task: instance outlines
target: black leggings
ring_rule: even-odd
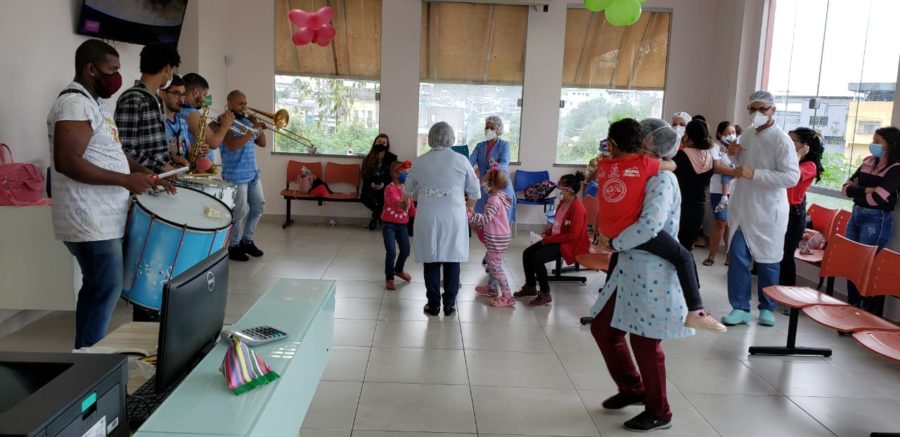
[[[795,251],[798,247],[806,227],[806,216],[805,203],[797,205],[791,205],[789,211],[789,219],[784,242],[784,251],[783,258],[780,264],[780,273],[779,284],[787,286],[796,286],[796,266],[794,256]]]
[[[690,252],[678,241],[665,231],[661,231],[652,239],[634,248],[645,251],[664,259],[675,266],[677,274],[684,296],[689,311],[696,311],[704,308],[699,290],[699,281],[695,262]],[[618,252],[614,252],[610,259],[608,271],[611,275],[617,264]]]
[[[535,286],[539,284],[541,293],[550,293],[547,270],[545,264],[561,257],[561,245],[556,243],[546,244],[538,242],[525,249],[523,253],[523,264],[527,285]]]
[[[688,251],[692,251],[695,242],[702,232],[702,227],[705,215],[705,204],[682,203],[681,209],[680,226],[678,232],[678,240]]]

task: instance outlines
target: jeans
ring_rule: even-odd
[[[891,236],[893,226],[891,212],[866,207],[854,206],[845,234],[848,239],[863,244],[877,246],[879,250],[885,247]],[[881,316],[883,311],[885,296],[868,297],[864,298],[860,296],[857,286],[848,280],[848,303],[866,310],[873,314]]]
[[[678,232],[678,239],[683,246],[689,251],[693,250],[694,244],[702,232],[702,227],[705,216],[705,203],[682,203],[681,208],[680,226]]]
[[[620,393],[627,395],[644,395],[645,411],[660,419],[670,419],[672,415],[667,399],[666,383],[665,355],[661,346],[661,340],[640,336],[633,333],[629,334],[631,347],[634,353],[634,361],[625,340],[625,332],[611,326],[616,300],[616,296],[614,291],[604,307],[591,322],[591,332],[602,354],[608,370]],[[640,373],[635,368],[635,359]]]
[[[791,205],[789,211],[789,220],[784,243],[784,253],[783,258],[780,264],[779,284],[787,286],[796,286],[796,266],[794,254],[799,245],[806,227],[806,213],[805,202],[798,205]]]
[[[450,263],[433,262],[435,263],[424,263],[424,273],[428,303],[429,307],[433,309],[440,308],[442,300],[445,307],[455,307],[457,294],[459,289],[460,265],[458,262]],[[443,281],[444,293],[441,295],[441,269],[443,266]]]
[[[526,279],[526,284],[532,286],[539,284],[541,293],[550,293],[547,270],[545,264],[561,257],[561,247],[559,243],[545,244],[538,242],[525,249],[523,253],[523,266]]]
[[[741,310],[749,312],[751,295],[752,279],[750,268],[751,258],[751,253],[741,229],[735,231],[730,244],[729,265],[727,276],[729,301],[733,309]],[[780,268],[780,263],[760,263],[755,264],[758,277],[758,296],[759,302],[758,309],[763,310],[773,310],[776,305],[762,290],[766,287],[778,284]]]
[[[385,276],[387,281],[394,280],[394,274],[403,272],[405,263],[410,253],[410,247],[407,224],[403,224],[384,222],[382,227],[382,231],[385,250]],[[397,253],[397,245],[399,245],[399,257]]]
[[[86,242],[64,242],[65,246],[78,262],[82,273],[82,286],[78,294],[76,310],[75,349],[92,346],[106,336],[108,326],[123,288],[124,265],[123,256],[123,243],[122,239]]]
[[[259,175],[248,183],[236,185],[236,193],[235,206],[233,210],[233,215],[235,224],[231,236],[230,247],[236,246],[240,243],[250,243],[252,239],[258,224],[263,214],[265,206],[265,200]],[[249,203],[249,212],[247,207]]]

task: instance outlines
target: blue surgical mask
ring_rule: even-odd
[[[872,156],[876,158],[880,158],[882,157],[884,153],[883,146],[877,143],[873,143],[869,145],[869,150]]]
[[[398,180],[401,184],[405,184],[406,180],[407,182],[408,174],[406,173],[400,173],[398,176]]]

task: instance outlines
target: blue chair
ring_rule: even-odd
[[[549,171],[528,171],[519,169],[515,171],[514,180],[514,191],[517,193],[516,206],[525,205],[541,205],[545,214],[549,206],[553,206],[554,198],[549,198],[539,201],[533,201],[524,199],[524,190],[528,187],[532,185],[543,181],[550,180],[550,176]],[[522,198],[517,194],[522,191]],[[517,222],[515,231],[517,236]]]
[[[467,158],[469,158],[470,153],[468,145],[459,145],[455,146],[451,146],[451,150],[461,154]]]

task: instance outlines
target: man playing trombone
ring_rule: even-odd
[[[264,134],[265,125],[253,115],[247,115],[247,100],[245,94],[237,89],[229,93],[227,97],[228,113],[233,113],[235,118],[233,128],[224,128],[232,133],[225,137],[221,151],[223,168],[222,176],[225,181],[236,185],[235,205],[233,211],[235,223],[229,244],[229,258],[236,261],[249,261],[249,256],[259,257],[264,254],[253,242],[252,237],[263,214],[265,203],[260,174],[255,157],[255,147],[266,147],[266,138]]]

